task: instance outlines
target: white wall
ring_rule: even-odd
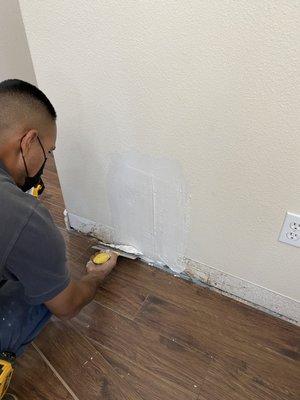
[[[10,78],[16,78],[28,81],[34,84],[35,82],[35,77],[26,37],[23,23],[19,7],[19,4],[17,0],[0,0],[0,81]]]
[[[205,264],[291,298],[299,299],[300,249],[277,242],[285,211],[300,213],[299,102],[299,2],[291,0],[249,0],[113,1],[51,1],[21,0],[21,7],[38,82],[45,89],[57,108],[59,116],[59,137],[56,158],[67,208],[69,212],[96,222],[97,228],[115,240],[122,240],[139,247],[150,258],[168,262],[179,270],[182,265],[171,257],[186,256],[195,270]]]

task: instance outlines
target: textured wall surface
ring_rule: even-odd
[[[35,77],[23,23],[20,11],[18,0],[0,0],[0,81],[10,78],[19,78],[35,84]]]
[[[299,299],[300,249],[277,242],[286,209],[300,214],[299,101],[299,0],[249,0],[115,1],[52,1],[20,0],[21,8],[38,82],[54,102],[59,115],[59,137],[56,158],[67,208],[71,212],[107,227],[112,227],[116,208],[121,211],[122,196],[113,208],[109,196],[117,195],[116,180],[111,185],[107,178],[114,169],[113,160],[126,160],[126,154],[134,154],[143,160],[151,159],[150,164],[144,161],[138,175],[134,170],[120,178],[121,190],[132,189],[130,195],[137,199],[136,207],[142,208],[142,193],[154,196],[150,186],[151,166],[157,159],[169,160],[181,170],[177,188],[165,188],[168,197],[184,184],[190,205],[183,204],[182,210],[188,221],[187,237],[174,236],[178,241],[187,239],[185,256],[295,299]],[[137,223],[134,213],[124,214],[122,222],[130,227]],[[138,246],[140,236],[151,233],[146,223],[145,230],[141,227],[133,239]],[[168,230],[177,223],[173,213],[166,221]],[[165,183],[167,173],[172,178],[172,171],[161,166],[161,174]],[[155,211],[158,219],[163,215],[163,206]],[[116,171],[120,171],[120,164],[116,163]]]

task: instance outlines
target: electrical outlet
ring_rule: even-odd
[[[279,241],[298,247],[300,247],[300,215],[295,214],[288,212],[287,211],[285,218],[281,231],[279,238]]]
[[[300,222],[298,222],[294,221],[290,223],[290,226],[293,231],[300,231]]]

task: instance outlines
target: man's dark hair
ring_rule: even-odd
[[[57,115],[55,110],[53,106],[45,94],[39,89],[35,86],[27,82],[17,79],[8,79],[0,82],[0,99],[1,95],[5,95],[12,96],[21,97],[36,101],[48,112],[49,116],[51,116],[53,120],[56,120]]]

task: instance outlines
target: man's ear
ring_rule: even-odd
[[[26,155],[29,151],[32,145],[35,141],[38,135],[38,133],[36,129],[31,129],[22,137],[21,142],[21,147],[24,155]]]

